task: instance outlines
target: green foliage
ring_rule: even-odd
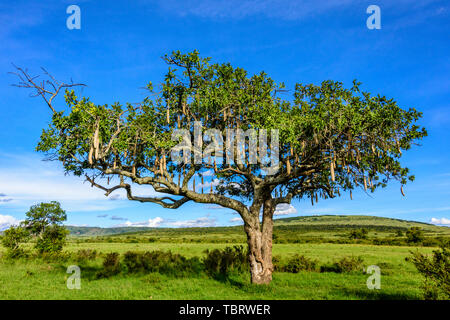
[[[62,251],[63,250],[58,250],[54,251],[47,251],[39,252],[33,257],[38,260],[41,259],[45,262],[61,263],[69,261],[72,257],[71,253]]]
[[[411,227],[406,233],[407,242],[412,243],[418,243],[423,242],[424,238],[423,230],[421,228],[417,227]]]
[[[349,238],[352,239],[367,239],[368,237],[368,230],[364,228],[361,229],[353,230],[352,230],[349,235]]]
[[[103,264],[103,269],[98,272],[97,271],[96,277],[99,278],[107,278],[116,275],[122,271],[120,260],[120,256],[118,252],[113,252],[111,253],[107,253],[104,259]]]
[[[275,272],[282,272],[284,269],[284,265],[282,264],[282,260],[281,256],[277,255],[273,255],[272,258],[272,264]]]
[[[189,259],[179,254],[175,254],[170,251],[166,252],[157,250],[159,251],[143,252],[135,252],[129,251],[124,254],[123,259],[123,263],[127,273],[135,273],[140,272],[151,273],[155,272],[168,275],[177,276],[182,276],[188,274],[197,274],[203,269],[200,260],[196,257]]]
[[[24,250],[20,246],[20,244],[27,241],[29,238],[29,233],[24,227],[20,226],[13,226],[5,230],[1,238],[1,242],[3,246],[7,249],[7,256],[11,258],[17,258],[22,256],[25,254]]]
[[[26,214],[27,218],[25,219],[24,224],[30,232],[34,235],[39,235],[45,232],[46,228],[51,225],[59,225],[68,218],[65,212],[61,207],[59,202],[52,201],[49,203],[41,203],[37,205],[33,205],[30,209]]]
[[[23,223],[23,224],[30,234],[36,237],[36,242],[35,247],[39,253],[55,254],[61,251],[66,242],[66,236],[70,233],[61,223],[67,219],[66,212],[62,209],[60,203],[55,201],[48,203],[42,203],[32,206],[26,214],[27,217]]]
[[[227,128],[279,130],[281,163],[277,183],[271,187],[282,187],[295,198],[332,197],[361,186],[372,192],[379,187],[385,187],[390,179],[398,180],[402,185],[415,179],[406,167],[402,167],[399,161],[403,150],[407,150],[419,140],[427,135],[426,130],[415,124],[423,115],[413,108],[401,109],[393,99],[363,91],[356,79],[350,88],[345,88],[342,82],[327,80],[318,85],[296,83],[292,98],[280,95],[285,87],[283,83],[278,84],[264,72],[252,75],[245,70],[227,63],[210,63],[211,59],[201,57],[197,51],[184,54],[177,50],[163,58],[169,67],[159,92],[154,92],[151,82],[147,87],[149,93],[140,104],[96,105],[86,97],[77,97],[73,91],[66,91],[65,96],[68,109],[54,113],[49,128],[43,131],[37,149],[61,161],[66,171],[75,175],[108,176],[120,176],[126,181],[139,181],[150,184],[160,184],[155,178],[162,178],[168,187],[163,190],[175,194],[173,181],[166,181],[160,170],[160,159],[165,158],[163,172],[181,174],[183,168],[167,158],[170,148],[176,143],[170,139],[174,130],[183,129],[193,132],[192,122],[201,120],[204,130],[217,129],[222,132]],[[216,174],[219,184],[215,191],[230,197],[253,199],[254,192],[246,174]],[[265,177],[259,166],[249,164],[247,168],[240,170],[267,182],[272,177]],[[187,170],[204,171],[207,167],[187,165]],[[218,164],[218,170],[227,168],[228,164]],[[316,168],[312,173],[306,174],[305,168]],[[242,188],[232,187],[237,180]],[[310,184],[304,183],[306,175]]]
[[[423,286],[424,292],[424,298],[434,300],[439,299],[450,300],[450,254],[449,245],[447,242],[446,244],[442,244],[440,250],[434,250],[431,258],[417,251],[415,252],[411,252],[412,255],[411,262],[415,265],[417,269],[425,278]]]
[[[227,247],[223,249],[205,250],[206,256],[203,260],[204,267],[206,272],[211,276],[216,277],[226,277],[232,272],[239,272],[248,271],[249,265],[248,267],[247,253],[242,246],[235,246],[231,247]]]
[[[297,273],[301,271],[316,271],[317,269],[317,261],[306,257],[302,255],[295,254],[292,258],[290,258],[282,271],[293,273]]]
[[[39,253],[57,253],[61,251],[66,242],[66,238],[68,231],[64,227],[57,225],[50,225],[42,232],[40,237],[37,238],[35,247]]]
[[[362,265],[364,260],[360,257],[348,256],[350,257],[344,257],[338,260],[331,264],[321,266],[320,271],[323,272],[350,273],[348,272],[362,271],[363,265]]]

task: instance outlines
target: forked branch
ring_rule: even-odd
[[[43,72],[49,79],[38,80],[39,75],[33,76],[30,75],[27,70],[17,66],[13,64],[17,72],[10,72],[8,73],[18,76],[19,82],[15,84],[12,84],[13,86],[32,89],[33,91],[29,96],[34,97],[41,96],[47,104],[54,114],[56,111],[53,105],[53,100],[59,93],[61,89],[65,89],[78,86],[86,86],[85,84],[79,83],[74,83],[72,79],[70,83],[61,82],[56,79],[45,69],[41,68]]]

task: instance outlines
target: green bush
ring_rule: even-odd
[[[423,231],[418,227],[411,227],[411,228],[407,230],[406,235],[407,239],[405,240],[409,243],[418,243],[423,242],[424,238]]]
[[[107,278],[117,274],[121,272],[120,256],[118,253],[114,252],[112,253],[107,253],[105,257],[103,263],[103,269],[96,274],[97,278]]]
[[[288,260],[287,264],[284,267],[283,271],[293,273],[297,273],[301,271],[313,271],[317,270],[317,261],[306,257],[302,255],[295,254],[292,258]]]
[[[127,271],[127,272],[131,273],[136,272],[143,271],[144,268],[141,257],[139,253],[129,251],[124,254],[123,261],[123,263]]]
[[[328,265],[324,265],[320,267],[320,271],[323,272],[328,272],[345,273],[357,271],[362,271],[363,265],[362,267],[363,261],[364,260],[360,257],[349,256],[351,257],[344,257],[339,260],[334,262],[334,263]]]
[[[284,270],[284,265],[282,264],[282,260],[280,256],[277,255],[272,257],[272,261],[273,267],[275,272],[283,272]]]
[[[397,230],[395,234],[396,237],[403,237],[404,235],[402,231],[403,230]]]
[[[368,237],[368,230],[364,228],[360,228],[362,229],[353,230],[350,232],[349,237],[351,239],[367,239]]]
[[[33,257],[40,259],[41,259],[46,262],[65,262],[70,260],[72,256],[70,253],[61,251],[48,252],[44,251],[45,252],[40,252],[36,255]]]
[[[425,278],[423,286],[424,292],[424,298],[428,300],[433,300],[442,299],[446,300],[450,299],[450,252],[448,243],[442,244],[440,250],[433,251],[433,255],[430,259],[425,255],[418,252],[411,252],[412,255],[411,262],[415,265],[417,269]]]
[[[226,277],[228,276],[230,272],[239,272],[248,271],[249,267],[247,257],[247,253],[242,246],[235,246],[231,247],[227,247],[221,250],[219,249],[215,249],[211,251],[205,250],[206,256],[203,260],[205,270],[210,276],[217,277],[219,276]]]
[[[180,254],[174,254],[170,251],[166,252],[156,250],[158,251],[144,252],[142,253],[129,251],[124,254],[123,263],[127,273],[133,273],[142,272],[149,273],[153,273],[157,272],[163,274],[178,276],[189,274],[197,274],[201,272],[203,268],[200,259],[196,257],[188,259]]]
[[[37,238],[35,247],[39,253],[57,253],[62,251],[62,249],[66,242],[66,237],[69,232],[65,227],[58,225],[49,225],[43,232],[41,236]]]
[[[7,249],[6,257],[11,258],[17,258],[22,257],[26,255],[24,250],[20,246],[21,242],[26,242],[29,238],[29,233],[26,229],[21,226],[14,227],[14,226],[4,231],[3,235],[1,238],[1,242],[3,246]]]

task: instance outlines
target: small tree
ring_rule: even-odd
[[[35,246],[39,253],[56,253],[61,251],[66,242],[66,237],[69,232],[67,229],[59,225],[49,225],[42,234],[42,236],[38,238]]]
[[[413,244],[421,243],[424,239],[424,235],[422,229],[418,227],[411,227],[411,228],[407,230],[406,235],[407,239],[405,240],[409,243],[415,243]]]
[[[26,214],[27,217],[23,223],[26,228],[30,233],[32,235],[37,237],[35,248],[41,253],[47,252],[48,253],[53,253],[61,251],[68,233],[66,229],[60,224],[68,218],[65,212],[61,207],[59,202],[53,201],[49,203],[42,203],[32,206]]]
[[[430,258],[425,255],[418,252],[410,252],[413,256],[411,260],[413,262],[417,269],[425,278],[423,286],[424,290],[424,299],[443,299],[447,300],[450,299],[450,252],[448,243],[446,244],[442,244],[440,250],[433,251],[433,256]]]
[[[1,238],[2,245],[7,249],[7,255],[13,258],[21,256],[23,253],[23,249],[20,248],[20,244],[27,241],[29,237],[29,233],[24,227],[20,226],[13,226],[8,229],[4,231],[3,235]]]

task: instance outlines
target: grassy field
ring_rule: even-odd
[[[106,279],[96,279],[95,272],[101,267],[102,257],[81,265],[81,290],[69,290],[66,286],[67,276],[66,267],[76,263],[72,261],[60,262],[45,262],[40,259],[25,259],[13,261],[5,259],[0,259],[0,299],[422,299],[421,287],[423,279],[412,264],[404,260],[414,250],[430,254],[435,247],[391,246],[352,243],[340,244],[326,243],[275,243],[273,247],[273,255],[285,260],[297,253],[316,260],[321,264],[327,264],[347,256],[361,257],[364,261],[363,266],[378,265],[381,269],[381,290],[371,290],[367,288],[366,282],[369,275],[362,272],[343,273],[325,272],[302,272],[298,273],[274,272],[272,284],[265,286],[250,285],[249,274],[233,274],[228,280],[216,280],[202,273],[185,277],[164,275],[159,273],[119,274]],[[234,243],[242,243],[238,227],[230,228],[212,228],[149,230],[141,230],[128,234],[101,236],[96,243],[97,236],[71,236],[65,251],[73,253],[81,249],[92,249],[102,253],[136,251],[169,250],[187,257],[205,257],[205,249],[223,248],[232,244],[214,241],[227,237],[238,241]],[[413,223],[394,220],[379,221],[377,217],[372,220],[366,217],[343,223],[345,228],[329,230],[329,226],[338,225],[335,220],[326,217],[315,221],[288,221],[277,222],[278,226],[304,224],[300,237],[341,238],[355,226],[365,225],[370,231],[370,237],[390,236],[396,228],[405,229]],[[422,225],[428,235],[447,235],[448,229],[429,225]],[[293,230],[278,229],[279,237],[283,238]],[[184,242],[193,237],[200,238],[202,242]],[[323,227],[314,229],[319,225]]]
[[[250,285],[247,275],[236,276],[226,283],[203,276],[184,278],[170,277],[158,274],[136,275],[120,275],[105,279],[95,279],[89,270],[82,272],[82,290],[69,290],[66,286],[66,268],[70,263],[48,263],[32,261],[1,262],[0,267],[0,299],[7,299],[419,299],[421,295],[420,287],[422,280],[412,264],[404,261],[411,248],[383,246],[319,244],[280,244],[273,247],[275,255],[288,256],[298,253],[325,263],[348,255],[361,256],[366,265],[376,264],[382,266],[381,290],[369,290],[366,285],[368,275],[363,273],[345,274],[310,272],[303,272],[296,274],[275,272],[271,286],[257,287]],[[189,257],[203,255],[204,249],[225,246],[225,244],[188,244],[175,246],[168,244],[89,243],[91,244],[71,244],[66,250],[72,251],[84,248],[95,249],[102,252],[125,252],[129,250],[171,250]],[[431,252],[432,248],[419,248],[423,252]],[[94,268],[101,261],[95,261],[89,265]]]

